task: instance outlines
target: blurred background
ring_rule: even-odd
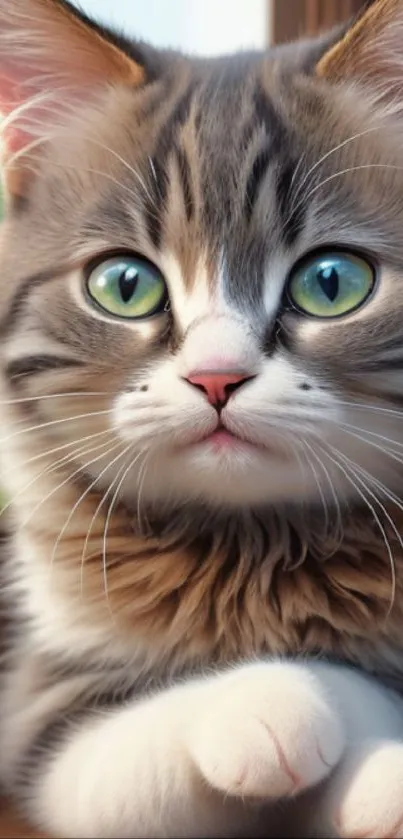
[[[314,34],[356,14],[366,3],[361,0],[80,0],[80,6],[89,13],[103,21],[111,23],[133,35],[151,42],[156,46],[179,48],[188,52],[207,55],[221,54],[241,49],[261,49],[269,45],[298,37],[305,34]]]

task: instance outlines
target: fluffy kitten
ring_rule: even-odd
[[[205,837],[253,835],[403,836],[403,705],[398,692],[403,676],[402,482],[403,156],[403,3],[379,0],[346,32],[268,52],[207,61],[154,51],[103,30],[60,0],[0,0],[0,100],[4,114],[5,172],[8,204],[1,245],[1,475],[12,502],[14,537],[6,552],[4,595],[8,616],[0,709],[1,781],[33,822],[56,837]]]

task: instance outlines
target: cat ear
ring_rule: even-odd
[[[38,142],[38,124],[46,134],[46,122],[52,118],[52,108],[62,108],[77,100],[83,102],[101,85],[120,83],[135,86],[142,83],[144,76],[143,68],[121,49],[116,39],[75,9],[65,0],[0,0],[0,112],[3,118],[2,142],[5,178],[8,191],[22,193],[23,183],[19,162],[23,162],[24,151],[32,145],[34,135]],[[35,134],[30,131],[29,125],[36,126]]]
[[[333,81],[356,81],[366,86],[375,93],[380,103],[400,102],[403,106],[403,0],[375,0],[336,44],[324,54],[316,68],[318,75]]]

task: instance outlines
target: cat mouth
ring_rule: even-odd
[[[257,448],[256,444],[249,440],[228,429],[221,421],[213,430],[188,442],[188,446],[193,447],[208,444],[217,449],[230,449],[236,447],[243,446],[241,445]]]
[[[230,429],[220,421],[216,428],[203,436],[193,440],[188,444],[188,448],[205,448],[209,451],[218,455],[223,454],[240,453],[269,456],[278,461],[289,461],[292,459],[289,447],[284,447],[284,442],[276,441],[264,443],[246,435]]]
[[[247,445],[252,446],[254,444],[241,438],[221,425],[217,429],[202,440],[201,442],[208,442],[218,449],[225,449],[240,445]]]
[[[276,453],[274,448],[255,441],[254,440],[229,429],[224,424],[220,422],[215,429],[204,436],[195,441],[190,445],[197,446],[207,445],[216,452],[246,449],[274,454]]]

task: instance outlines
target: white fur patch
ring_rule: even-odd
[[[161,259],[161,265],[169,290],[171,308],[180,327],[184,332],[197,319],[212,313],[214,309],[215,299],[214,294],[210,288],[206,268],[201,258],[195,275],[188,287],[182,272],[180,264],[174,255],[170,253],[164,253]]]

